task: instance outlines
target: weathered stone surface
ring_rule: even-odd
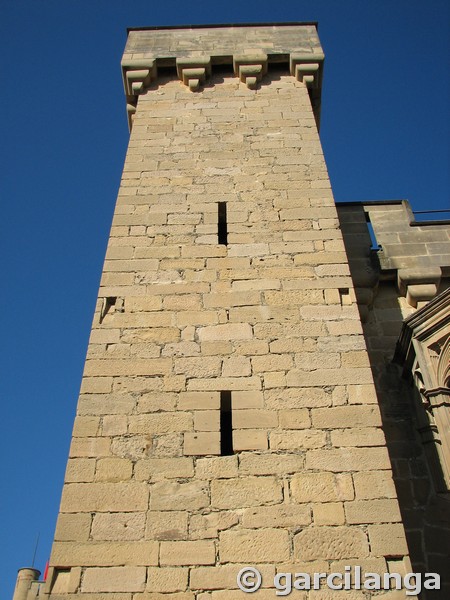
[[[302,560],[328,559],[335,560],[347,558],[367,557],[369,553],[369,547],[366,534],[360,529],[356,527],[311,527],[294,536],[294,553],[296,557]]]
[[[354,499],[354,494],[352,480],[350,475],[344,474],[332,475],[334,474],[323,472],[325,473],[301,473],[294,475],[291,481],[291,492],[293,500],[300,503],[309,502],[334,502]]]
[[[144,538],[146,517],[146,513],[143,512],[139,513],[99,513],[93,516],[91,535],[94,540],[131,541],[139,540]]]
[[[149,567],[147,574],[147,589],[152,592],[158,592],[165,593],[183,591],[187,590],[188,582],[188,568],[156,567]]]
[[[254,528],[271,527],[288,528],[290,527],[297,528],[301,525],[308,525],[311,521],[310,507],[306,506],[283,504],[273,506],[249,508],[244,511],[242,518],[242,525],[246,528]]]
[[[247,478],[216,480],[211,481],[211,506],[218,508],[234,508],[238,509],[247,506],[258,506],[266,504],[273,504],[281,502],[282,498],[282,491],[281,484],[273,477],[245,477]]]
[[[82,592],[139,592],[145,590],[146,572],[146,567],[121,566],[123,567],[95,568],[88,568],[85,572],[82,585]]]
[[[146,539],[165,540],[179,540],[187,538],[188,522],[188,513],[184,511],[168,511],[168,512],[158,510],[147,512],[147,519],[145,537]]]
[[[97,542],[87,542],[74,543],[66,542],[55,542],[52,549],[51,560],[53,564],[72,566],[115,566],[128,565],[132,566],[141,565],[158,565],[158,554],[159,546],[158,542],[148,541],[124,542],[107,541]]]
[[[156,483],[151,486],[150,497],[150,510],[195,510],[209,506],[209,501],[208,490],[206,484],[200,481],[194,481],[185,483],[168,482],[164,481]]]
[[[378,556],[402,556],[407,555],[408,549],[403,526],[400,524],[384,524],[380,525],[370,525],[368,529],[371,554]]]
[[[92,518],[90,514],[83,513],[75,514],[69,514],[61,513],[58,517],[55,534],[55,541],[87,541],[89,537]]]
[[[400,407],[394,405],[399,391],[390,375],[390,352],[402,308],[398,301],[385,302],[381,283],[376,297],[368,260],[370,241],[356,272],[347,256],[319,140],[314,111],[318,103],[322,57],[314,25],[254,27],[130,30],[123,68],[132,131],[92,329],[52,560],[52,564],[73,569],[67,600],[78,587],[87,600],[232,600],[243,595],[236,587],[235,575],[243,564],[258,565],[264,577],[260,600],[276,597],[272,585],[275,569],[328,572],[339,565],[360,564],[377,570],[391,568],[383,557],[400,558],[406,551],[373,379],[387,387],[391,404],[383,409],[383,420]],[[401,268],[398,282],[410,301],[419,302],[430,290],[414,279],[405,250],[413,250],[408,231],[390,231],[389,245]],[[413,489],[415,501],[430,494],[422,469],[393,435],[392,454],[401,489]],[[232,453],[221,457],[221,395],[231,391]],[[291,62],[291,74],[267,58],[258,65],[245,63],[255,52]],[[351,208],[350,229],[359,252],[366,240]],[[226,203],[227,244],[218,238],[219,203]],[[438,252],[416,227],[417,244],[426,259]],[[296,594],[302,600],[334,599],[334,593],[323,590]],[[374,306],[363,335],[358,305],[363,316]],[[233,63],[236,73],[221,73],[223,61]],[[344,597],[361,600],[364,594],[352,589]],[[248,72],[268,68],[262,80]],[[427,535],[439,540],[433,528]],[[388,311],[380,321],[377,311]]]
[[[161,542],[160,557],[160,563],[162,566],[171,565],[211,565],[215,563],[216,552],[214,542],[210,541],[199,540],[196,541]]]
[[[89,484],[69,484],[64,487],[61,504],[61,510],[65,512],[92,512],[96,511],[103,512],[134,512],[142,510],[147,510],[148,506],[149,490],[147,485],[143,483],[95,483]]]

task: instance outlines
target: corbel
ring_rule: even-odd
[[[431,267],[421,268],[399,269],[397,273],[397,284],[400,294],[406,297],[408,304],[416,308],[419,302],[428,302],[437,294],[437,290],[441,279],[441,268]]]
[[[235,75],[244,83],[246,84],[249,89],[256,89],[258,83],[267,72],[267,66],[268,60],[266,54],[260,53],[262,54],[246,55],[239,55],[233,56],[233,67]]]
[[[309,89],[314,88],[320,88],[321,66],[325,56],[321,53],[316,54],[290,54],[290,72],[297,80],[304,83]]]
[[[204,82],[211,74],[211,61],[210,57],[189,57],[185,58],[176,58],[176,65],[178,76],[183,83],[188,86],[191,91],[198,91],[200,84]]]
[[[128,96],[135,96],[144,93],[150,82],[156,78],[156,61],[153,59],[132,59],[122,63],[122,68],[125,93]]]
[[[131,59],[126,61],[122,62],[122,71],[124,88],[127,101],[127,113],[130,132],[131,130],[133,117],[136,111],[137,99],[138,95],[143,94],[149,85],[156,77],[156,61],[153,59]]]

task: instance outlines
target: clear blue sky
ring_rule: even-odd
[[[85,353],[106,244],[128,138],[123,92],[119,63],[126,39],[126,27],[241,22],[319,21],[319,35],[326,54],[321,134],[336,201],[409,198],[415,210],[449,208],[449,77],[448,73],[450,4],[447,0],[309,0],[255,0],[219,2],[199,0],[130,1],[106,0],[0,0],[1,82],[1,164],[0,193],[2,212],[0,241],[2,266],[1,365],[0,395],[3,411],[1,444],[0,553],[5,600],[11,596],[17,569],[31,564],[37,532],[41,532],[35,567],[43,569],[50,552]]]

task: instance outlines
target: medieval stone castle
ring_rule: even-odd
[[[292,591],[300,600],[449,598],[450,498],[450,223],[417,221],[407,201],[335,204],[319,139],[321,84],[324,58],[315,24],[297,24],[130,29],[122,67],[131,134],[94,316],[48,575],[43,583],[32,568],[19,571],[14,600],[240,600],[247,596],[237,585],[237,573],[248,564],[259,570],[263,581],[255,600],[278,598],[274,584],[277,573],[338,573],[355,566],[376,574],[440,573],[440,589],[423,590],[420,596],[405,595],[405,590],[360,590],[352,578],[352,590]]]

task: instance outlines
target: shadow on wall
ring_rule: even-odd
[[[416,412],[417,403],[416,392],[413,383],[402,378],[402,368],[392,361],[403,324],[404,315],[401,309],[403,303],[407,313],[406,299],[399,298],[395,274],[382,272],[377,258],[376,243],[367,224],[368,217],[362,204],[351,203],[352,205],[337,205],[338,213],[363,325],[363,329],[382,417],[383,428],[392,465],[394,478],[411,559],[413,572],[435,572],[441,575],[441,590],[421,594],[421,600],[447,600],[450,596],[450,573],[448,567],[448,549],[450,545],[450,494],[437,492],[420,434],[420,415]]]

